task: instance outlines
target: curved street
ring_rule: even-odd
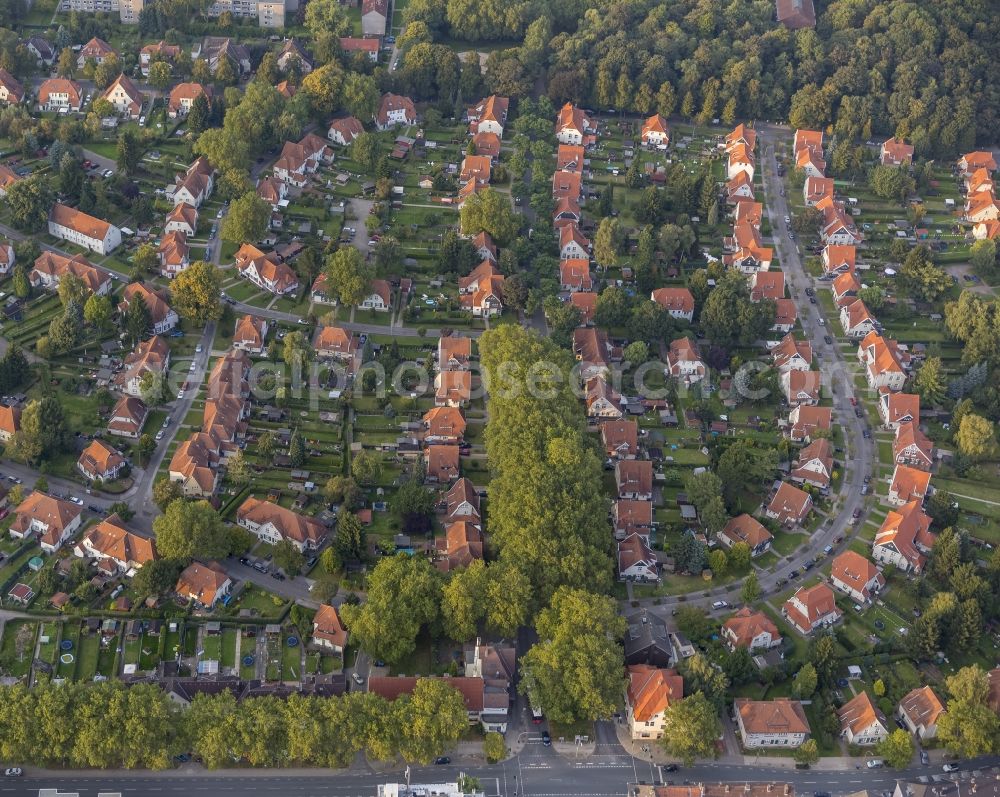
[[[790,573],[816,558],[829,545],[835,553],[845,549],[860,527],[849,524],[854,511],[863,507],[864,499],[861,493],[865,477],[873,473],[877,457],[875,439],[862,436],[869,421],[855,416],[850,400],[855,393],[853,380],[843,353],[835,338],[832,345],[826,344],[827,327],[820,324],[822,316],[818,304],[811,304],[804,290],[814,283],[805,270],[798,247],[788,236],[790,226],[783,220],[790,215],[786,199],[779,191],[775,146],[788,131],[769,126],[758,129],[763,156],[761,162],[766,211],[770,221],[774,246],[791,295],[795,302],[800,323],[820,363],[821,378],[827,394],[833,397],[834,421],[843,429],[845,441],[844,452],[837,458],[843,460],[844,477],[838,492],[833,498],[836,510],[796,551],[769,570],[759,570],[758,575],[763,598],[776,591],[779,579],[788,579]],[[708,608],[713,601],[738,602],[742,585],[738,582],[694,595],[687,594],[639,600],[638,604],[655,614],[668,615],[679,605],[694,605]],[[845,535],[841,543],[834,543],[838,535]]]

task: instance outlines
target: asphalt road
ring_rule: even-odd
[[[855,394],[853,381],[848,375],[848,365],[835,339],[831,346],[823,338],[831,332],[819,323],[822,316],[818,304],[811,304],[804,290],[814,282],[805,270],[797,246],[788,237],[789,227],[783,219],[790,215],[785,197],[781,195],[774,148],[776,142],[787,138],[788,130],[766,128],[759,130],[761,158],[759,163],[765,188],[765,207],[770,220],[779,263],[786,277],[786,284],[798,310],[800,324],[818,359],[824,389],[833,396],[834,424],[840,425],[844,433],[845,451],[836,458],[844,462],[845,477],[841,485],[839,509],[789,558],[785,558],[770,571],[758,573],[764,597],[777,591],[779,579],[787,579],[793,570],[800,570],[830,545],[833,549],[833,555],[846,548],[861,525],[850,526],[853,511],[863,508],[865,499],[861,494],[865,476],[872,475],[877,456],[874,438],[865,439],[862,431],[869,425],[866,419],[856,417],[849,399]],[[708,595],[664,596],[654,605],[652,598],[639,601],[648,611],[667,616],[678,604],[708,606],[719,599],[737,604],[742,585],[737,583],[729,587],[710,590]],[[834,542],[838,535],[845,535],[840,544]]]
[[[822,791],[844,796],[862,789],[891,790],[898,779],[911,780],[921,777],[969,781],[972,777],[996,777],[997,757],[961,765],[959,772],[944,776],[939,767],[924,767],[901,771],[852,769],[835,771],[799,770],[770,765],[766,757],[755,763],[709,763],[664,773],[626,755],[600,752],[575,760],[559,755],[535,738],[514,758],[494,766],[435,766],[410,768],[412,784],[454,781],[460,772],[478,778],[489,797],[625,797],[628,785],[637,783],[788,782],[800,796]],[[108,773],[94,772],[29,775],[19,780],[0,780],[0,793],[36,797],[40,788],[54,788],[86,797],[109,792],[128,797],[147,797],[151,794],[182,797],[194,795],[243,797],[250,794],[272,794],[284,797],[374,797],[380,783],[406,781],[401,765],[381,774],[355,769],[345,771],[295,770],[280,774],[265,770],[254,772],[239,770],[208,772],[196,767],[160,773]]]

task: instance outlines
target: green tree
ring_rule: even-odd
[[[146,433],[139,437],[136,448],[140,461],[144,464],[148,463],[156,448],[156,442],[153,435]]]
[[[743,571],[749,567],[752,556],[750,548],[748,544],[743,542],[736,542],[729,551],[729,561],[734,570],[738,571]]]
[[[989,706],[989,681],[985,672],[977,665],[972,665],[947,678],[945,683],[950,697],[947,704],[947,711],[938,720],[938,739],[950,753],[961,758],[971,758],[995,752],[1000,738],[1000,719]]]
[[[51,457],[63,447],[67,433],[64,411],[58,399],[52,395],[44,398],[31,400],[24,409],[21,416],[20,429],[15,433],[10,448],[14,454],[29,463],[35,463],[39,460]]]
[[[177,560],[159,558],[145,563],[136,574],[132,581],[132,585],[140,596],[154,596],[167,595],[174,590],[183,565]]]
[[[129,301],[122,320],[122,325],[125,332],[134,344],[151,336],[153,324],[150,311],[143,297],[138,294],[134,294]]]
[[[720,671],[702,654],[698,653],[684,661],[680,669],[685,679],[685,690],[690,694],[700,692],[715,705],[717,711],[721,711],[725,703],[729,682],[725,673]]]
[[[191,321],[200,327],[212,320],[218,320],[222,315],[221,290],[221,276],[217,268],[210,263],[203,261],[195,261],[172,281],[170,288],[173,307],[180,316]]]
[[[967,413],[962,418],[955,436],[955,440],[961,452],[972,459],[981,459],[991,455],[996,449],[996,442],[994,426],[992,422],[977,414]]]
[[[226,477],[229,482],[238,486],[244,486],[250,483],[253,478],[253,470],[250,464],[247,460],[242,449],[240,449],[232,456],[228,460],[226,464]]]
[[[345,623],[364,649],[374,658],[396,663],[414,651],[417,636],[421,628],[437,621],[440,599],[440,580],[438,574],[427,559],[400,553],[393,557],[381,558],[368,577],[366,602],[360,606],[343,605],[342,614]]]
[[[360,560],[365,557],[367,550],[365,531],[360,520],[357,515],[349,511],[343,511],[338,518],[337,531],[335,546],[342,559]]]
[[[942,373],[942,362],[940,357],[932,355],[926,358],[914,378],[913,386],[915,391],[926,404],[933,405],[941,404],[945,396],[945,385]]]
[[[888,766],[895,769],[903,769],[909,766],[913,758],[914,750],[913,740],[910,734],[905,730],[897,728],[876,746],[875,752],[884,759]]]
[[[393,706],[393,712],[397,725],[401,729],[400,752],[405,759],[426,765],[452,747],[468,727],[468,715],[462,694],[444,679],[436,678],[423,678],[418,680],[411,694],[397,700]]]
[[[495,732],[487,732],[484,737],[483,742],[483,754],[488,764],[494,764],[502,760],[507,754],[507,749],[503,735]]]
[[[297,427],[292,432],[289,439],[288,454],[290,464],[295,468],[301,467],[306,458],[306,453],[305,444],[301,433]]]
[[[221,518],[207,501],[188,502],[175,500],[169,504],[163,514],[154,519],[153,526],[159,552],[164,558],[187,560],[194,558],[216,559],[223,558],[229,554],[230,544],[228,530]]]
[[[698,691],[682,700],[670,703],[664,715],[664,725],[663,746],[668,755],[681,759],[686,766],[692,765],[697,758],[715,758],[717,754],[716,741],[722,734],[722,727],[717,708],[702,692]]]
[[[598,264],[605,269],[616,265],[619,251],[622,245],[623,233],[620,223],[616,217],[605,217],[600,223],[594,241],[594,257]]]
[[[87,324],[95,328],[99,334],[107,330],[110,324],[113,312],[113,308],[109,297],[93,294],[87,298],[83,308],[83,316]]]
[[[474,194],[463,203],[460,212],[461,230],[468,235],[484,231],[488,232],[498,245],[505,246],[514,239],[520,226],[519,217],[514,211],[506,194],[487,188]]]
[[[222,224],[221,236],[224,240],[236,243],[255,242],[263,238],[269,227],[271,215],[271,206],[252,190],[233,200]]]
[[[349,510],[358,506],[362,500],[363,494],[360,488],[353,478],[342,476],[334,476],[329,479],[324,487],[324,497],[328,503],[342,503],[344,508]]]
[[[382,465],[381,461],[377,455],[366,450],[362,450],[352,457],[351,467],[352,475],[359,484],[366,485],[372,485],[380,478],[382,471]]]
[[[553,595],[550,605],[538,614],[536,626],[540,641],[521,658],[524,673],[523,689],[531,689],[547,715],[557,722],[570,722],[607,716],[614,711],[623,687],[621,671],[622,649],[618,641],[624,633],[624,621],[617,613],[613,599],[580,590],[560,587]]]
[[[165,512],[167,506],[175,500],[182,497],[182,490],[180,484],[172,481],[166,477],[161,477],[154,482],[152,490],[152,495],[154,502],[161,512]]]
[[[741,592],[741,597],[744,603],[748,605],[755,603],[760,598],[761,590],[757,576],[755,572],[751,572],[744,580]]]
[[[815,739],[811,738],[805,741],[797,748],[793,752],[793,758],[797,764],[808,766],[815,764],[819,759],[818,745]]]
[[[796,676],[794,686],[794,694],[801,699],[808,699],[815,693],[818,683],[818,678],[816,669],[812,663],[806,662],[799,670]]]
[[[327,261],[326,273],[340,303],[346,306],[357,306],[369,295],[373,275],[373,271],[356,248],[350,246],[340,247]]]
[[[490,575],[483,560],[476,559],[466,568],[454,573],[443,587],[441,609],[445,632],[449,638],[459,641],[471,639],[476,635],[478,625],[485,615],[487,607],[486,601]]]
[[[285,572],[288,576],[293,578],[302,572],[305,562],[305,558],[300,550],[290,540],[284,539],[276,544],[273,549],[273,560],[275,564]]]
[[[400,486],[393,504],[393,512],[399,520],[404,534],[427,533],[431,528],[436,502],[435,496],[423,486],[422,479],[412,478],[407,480]]]
[[[54,195],[47,175],[36,173],[17,181],[8,188],[5,199],[12,223],[20,231],[30,233],[38,233],[47,227],[48,215],[54,201]]]
[[[133,128],[128,127],[121,132],[118,138],[116,153],[116,163],[120,171],[127,175],[132,175],[140,162],[143,152],[142,146]]]

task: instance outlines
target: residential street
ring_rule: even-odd
[[[880,791],[893,789],[897,779],[930,777],[937,781],[951,779],[968,782],[974,777],[983,777],[1000,764],[1000,756],[962,763],[958,772],[944,775],[938,767],[920,767],[907,770],[798,770],[775,763],[775,759],[749,757],[732,762],[724,760],[682,768],[677,772],[664,772],[599,742],[597,752],[574,759],[542,745],[538,732],[525,738],[523,750],[515,757],[495,766],[456,763],[446,766],[410,767],[410,781],[415,784],[454,781],[460,773],[479,778],[488,797],[625,797],[629,783],[790,782],[801,796],[821,790],[842,795],[865,789]],[[0,789],[5,794],[36,797],[40,788],[53,788],[92,797],[98,793],[117,792],[124,797],[147,797],[151,794],[182,797],[195,795],[244,797],[249,794],[274,794],[283,797],[374,797],[379,783],[406,781],[402,765],[374,772],[368,764],[357,764],[350,770],[288,770],[278,774],[268,770],[251,771],[239,769],[208,772],[196,764],[165,772],[84,772],[40,774],[29,773],[24,779],[4,781]]]
[[[786,276],[789,291],[795,301],[801,324],[819,360],[824,389],[833,395],[834,419],[844,429],[845,451],[837,457],[845,462],[844,477],[834,513],[790,558],[785,558],[771,571],[761,571],[758,575],[764,597],[777,590],[777,581],[815,558],[828,545],[833,545],[835,553],[845,549],[860,526],[849,525],[854,510],[863,506],[864,498],[861,494],[865,476],[873,473],[876,451],[874,439],[865,439],[862,434],[869,421],[855,416],[850,401],[854,388],[847,363],[838,344],[827,345],[824,340],[828,328],[819,324],[821,316],[818,304],[811,304],[804,290],[813,284],[804,267],[797,246],[788,237],[789,226],[783,220],[789,212],[785,197],[780,196],[774,145],[789,133],[781,128],[766,127],[759,130],[763,156],[761,160],[767,212],[770,221],[779,263]],[[722,599],[737,604],[742,584],[736,584],[709,590],[708,595],[666,596],[656,599],[644,599],[638,602],[656,615],[667,616],[679,605],[697,605],[708,608],[712,602]],[[834,541],[842,533],[846,539],[836,546]]]

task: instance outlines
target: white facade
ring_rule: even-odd
[[[109,223],[104,238],[97,238],[62,225],[50,220],[48,224],[49,235],[67,241],[101,254],[108,254],[115,250],[121,243],[121,230],[115,226]]]

